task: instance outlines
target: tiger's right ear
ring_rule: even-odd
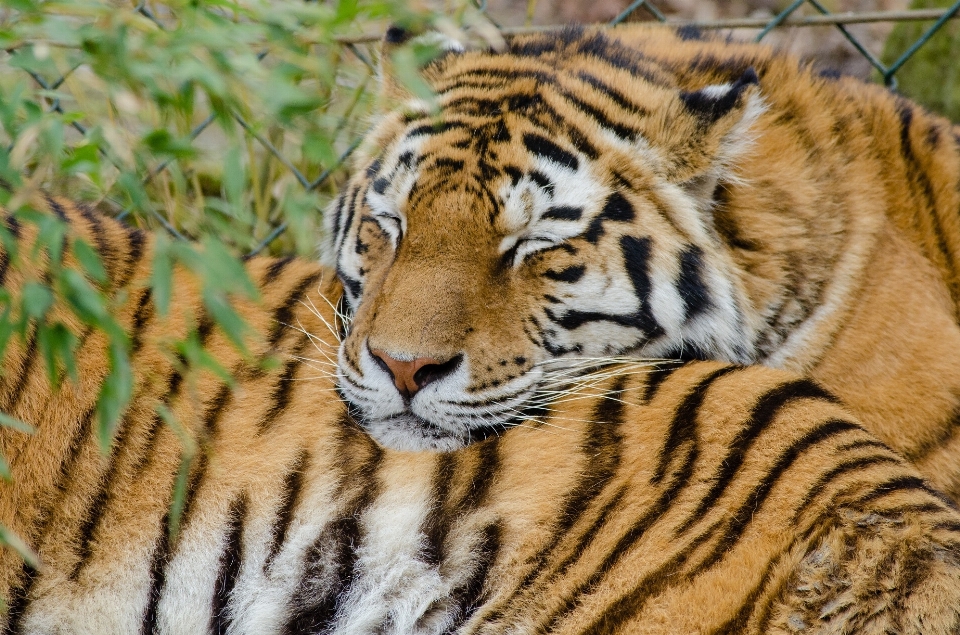
[[[466,49],[461,42],[437,31],[427,31],[419,34],[401,26],[392,25],[387,30],[381,43],[379,73],[380,95],[379,104],[381,112],[391,110],[400,104],[417,98],[427,100],[432,96],[432,91],[428,82],[424,75],[424,71],[431,63],[448,54],[462,52]]]
[[[430,85],[430,70],[440,64],[447,56],[484,48],[499,50],[505,46],[504,40],[497,29],[484,21],[474,21],[467,32],[450,23],[436,23],[433,28],[416,31],[395,24],[387,29],[381,44],[379,72],[380,94],[380,111],[384,112],[412,99],[429,100],[433,95]]]

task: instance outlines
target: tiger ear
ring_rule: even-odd
[[[467,32],[445,22],[435,23],[434,28],[417,30],[397,25],[388,28],[381,43],[379,75],[380,85],[380,111],[384,112],[412,99],[430,100],[433,94],[430,85],[430,69],[442,63],[447,56],[460,54],[468,50],[487,48],[498,50],[503,47],[503,40],[498,31],[485,22],[479,21],[472,25],[472,31]]]
[[[384,112],[393,108],[399,104],[417,98],[428,100],[433,93],[423,75],[424,68],[432,61],[446,53],[463,51],[463,47],[457,40],[444,36],[438,32],[432,31],[420,34],[402,26],[392,25],[387,30],[381,43],[379,72],[380,90],[380,110]]]
[[[718,181],[728,178],[735,178],[736,161],[751,148],[755,140],[754,125],[766,108],[760,92],[759,78],[753,68],[748,68],[736,82],[708,86],[692,92],[679,91],[672,119],[668,124],[668,142],[664,144],[668,149],[666,172],[668,180],[677,183],[691,195],[709,205]]]

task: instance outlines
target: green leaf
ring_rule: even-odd
[[[0,478],[8,482],[12,482],[12,473],[10,469],[9,465],[4,456],[0,453]]]
[[[192,145],[190,138],[182,138],[174,137],[168,130],[161,128],[152,131],[143,137],[142,142],[156,155],[174,158],[190,158],[196,155],[196,150]]]
[[[35,246],[35,251],[41,247],[46,249],[53,266],[58,266],[61,260],[62,252],[67,228],[66,223],[53,216],[45,215],[40,217],[39,227],[40,229]]]
[[[61,292],[76,314],[85,322],[92,325],[103,327],[108,323],[112,321],[107,310],[105,301],[100,293],[78,272],[67,268],[60,277]]]
[[[180,527],[180,523],[186,502],[187,487],[190,470],[194,456],[185,452],[181,459],[173,489],[173,493],[170,505],[169,518],[169,540],[174,543],[179,535]]]
[[[61,164],[61,169],[72,174],[83,174],[93,173],[99,170],[101,159],[98,149],[94,144],[87,143],[74,147],[69,153],[67,157]]]
[[[74,240],[72,246],[74,254],[86,273],[94,280],[102,284],[107,282],[107,275],[100,258],[99,254],[85,241],[79,238]]]
[[[206,309],[231,341],[242,353],[247,354],[247,348],[245,342],[245,336],[251,329],[230,304],[222,293],[206,287],[203,292],[203,301]]]
[[[5,426],[28,434],[32,434],[36,431],[34,427],[17,419],[6,413],[0,412],[0,426]]]
[[[170,240],[164,233],[156,234],[154,245],[154,251],[151,272],[150,284],[152,289],[152,296],[153,302],[160,316],[166,316],[169,309],[172,288],[173,266],[170,250]]]
[[[39,330],[38,339],[38,346],[45,361],[49,381],[55,389],[59,387],[60,374],[59,376],[60,363],[62,363],[71,379],[76,382],[78,377],[74,354],[78,343],[78,338],[61,323],[50,325],[42,325]]]
[[[203,242],[203,256],[205,268],[204,282],[226,293],[238,293],[255,301],[259,296],[257,288],[250,279],[245,268],[239,260],[232,255],[220,241],[212,238],[206,238]]]
[[[53,302],[53,295],[51,291],[48,287],[36,282],[29,282],[24,285],[21,294],[21,301],[26,319],[37,320],[43,319]]]
[[[129,401],[132,394],[132,377],[128,353],[122,342],[111,341],[110,356],[111,369],[101,388],[97,403],[98,427],[98,438],[101,450],[106,453],[112,443],[117,424]]]
[[[39,570],[42,566],[38,555],[16,534],[2,525],[0,525],[0,545],[5,545],[11,548],[31,567],[35,570]]]

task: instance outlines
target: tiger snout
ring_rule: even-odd
[[[417,357],[400,353],[392,353],[379,349],[371,349],[370,353],[379,367],[391,377],[398,391],[405,401],[409,401],[418,392],[429,384],[448,376],[460,366],[463,360],[463,354],[456,354],[444,360],[433,357]]]

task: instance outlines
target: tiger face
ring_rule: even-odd
[[[339,389],[366,430],[380,443],[398,449],[451,450],[496,433],[541,411],[579,370],[619,357],[720,359],[744,363],[752,361],[753,335],[732,266],[705,216],[731,162],[750,147],[750,126],[763,110],[756,73],[749,68],[730,81],[684,92],[667,71],[644,63],[642,55],[598,34],[590,38],[578,32],[540,41],[538,48],[516,41],[503,53],[452,51],[423,71],[439,99],[436,112],[413,99],[386,116],[371,136],[371,149],[327,216],[335,263],[353,317],[338,354]]]

